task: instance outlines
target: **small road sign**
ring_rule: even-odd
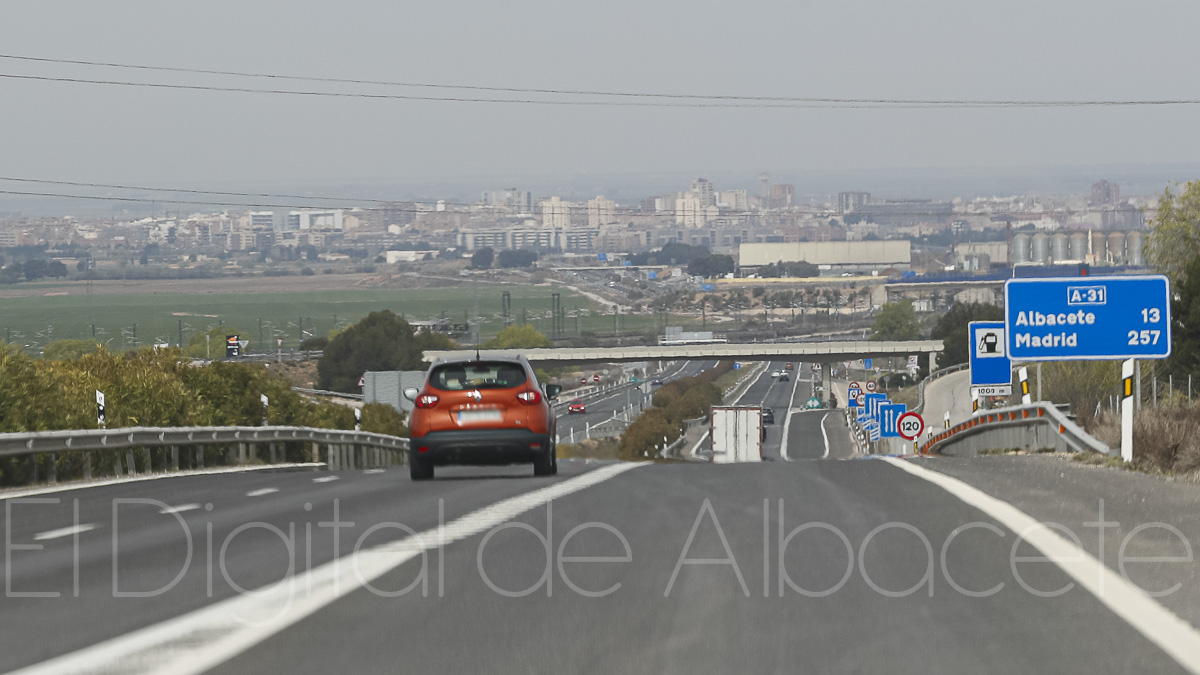
[[[877,386],[875,380],[870,380],[866,382],[865,388],[868,393],[872,393],[876,392]]]
[[[907,440],[914,440],[918,438],[926,427],[923,419],[917,412],[905,412],[899,419],[897,423],[897,430],[900,436]]]
[[[898,420],[906,413],[906,405],[902,404],[887,404],[879,406],[880,431],[881,437],[900,437]]]
[[[970,385],[974,386],[995,385],[1007,385],[1011,383],[1011,363],[1006,350],[1005,327],[1003,322],[970,322],[968,328],[969,350]]]

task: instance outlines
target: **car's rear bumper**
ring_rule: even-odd
[[[531,462],[545,452],[551,441],[549,434],[539,434],[526,429],[513,429],[501,430],[489,429],[485,430],[459,430],[432,432],[424,436],[410,439],[410,457],[432,462],[436,465],[459,464],[477,465],[522,463]]]

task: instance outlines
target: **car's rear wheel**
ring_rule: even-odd
[[[537,457],[534,462],[534,476],[551,476],[557,474],[557,465],[556,446],[552,443],[545,453],[541,456]]]
[[[410,457],[410,478],[414,481],[428,480],[434,478],[434,469],[433,465],[429,460]]]

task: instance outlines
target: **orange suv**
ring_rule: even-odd
[[[553,475],[557,473],[556,448],[556,418],[549,403],[561,390],[561,386],[550,384],[539,386],[532,368],[524,357],[495,357],[484,359],[462,358],[436,361],[429,370],[424,387],[406,389],[404,395],[415,403],[409,422],[410,443],[409,454],[410,474],[413,481],[433,478],[435,466],[458,464],[475,465],[533,463],[535,476]]]

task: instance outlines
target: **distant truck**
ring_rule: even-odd
[[[711,461],[717,463],[762,462],[762,444],[765,433],[762,408],[747,406],[713,406],[710,410]]]

